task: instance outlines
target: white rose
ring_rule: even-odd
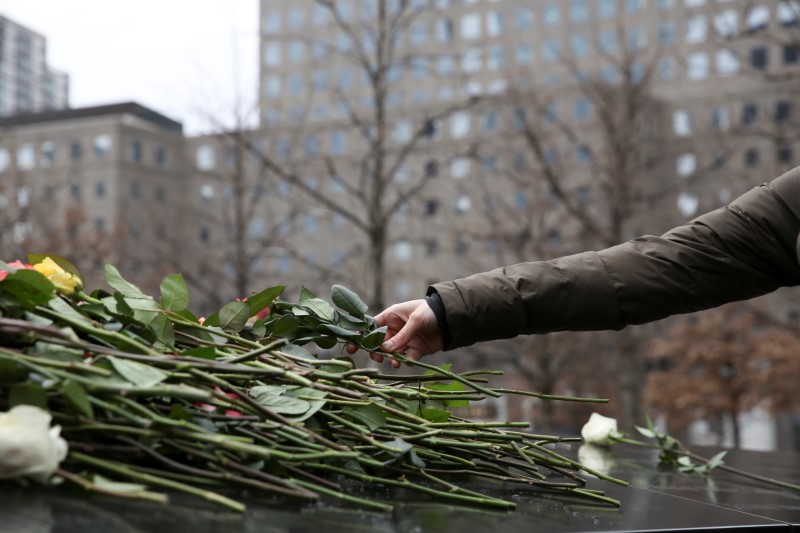
[[[43,483],[47,482],[62,460],[66,457],[68,448],[66,441],[60,435],[60,426],[50,427],[51,415],[40,408],[28,405],[17,405],[7,412],[0,414],[0,478],[11,478],[27,476]]]
[[[617,423],[616,419],[603,416],[597,413],[592,413],[588,421],[581,430],[581,435],[585,443],[606,446],[613,444],[611,437],[620,435],[617,429]]]

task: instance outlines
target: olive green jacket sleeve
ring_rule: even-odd
[[[731,301],[747,299],[770,292],[780,287],[800,284],[800,275],[796,247],[800,230],[800,172],[799,168],[748,192],[725,207],[704,215],[661,236],[646,236],[597,252],[586,252],[553,260],[516,264],[465,278],[433,285],[428,292],[438,292],[444,304],[451,340],[446,349],[461,347],[481,341],[513,337],[517,335],[568,330],[619,330],[630,324],[639,324],[678,314],[710,308]]]

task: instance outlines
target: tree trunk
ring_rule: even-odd
[[[633,430],[635,425],[641,422],[641,375],[640,368],[634,335],[629,327],[618,333],[619,381],[620,398],[622,409],[622,414],[620,426],[624,430],[629,432]]]

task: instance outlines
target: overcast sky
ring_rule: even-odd
[[[47,61],[51,68],[69,73],[70,79],[70,106],[80,107],[127,101],[135,101],[183,123],[187,132],[194,133],[206,128],[208,115],[216,117],[230,116],[237,103],[245,99],[248,112],[252,110],[257,95],[258,27],[258,0],[0,0],[1,14],[47,37]]]

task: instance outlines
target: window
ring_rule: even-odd
[[[753,123],[757,120],[758,116],[758,108],[756,104],[752,103],[748,103],[743,106],[742,111],[742,124],[748,125]]]
[[[429,178],[433,178],[438,176],[438,170],[439,168],[437,160],[430,160],[426,162],[424,169],[425,176]]]
[[[458,157],[453,159],[450,166],[450,170],[451,176],[455,179],[460,179],[465,177],[468,175],[470,168],[470,160],[465,157]]]
[[[570,18],[571,22],[576,23],[582,23],[587,21],[589,17],[589,11],[588,0],[571,0],[569,9],[570,11]]]
[[[129,143],[129,160],[133,162],[140,163],[142,160],[142,147],[141,142],[137,139],[132,139]]]
[[[558,5],[554,4],[549,4],[544,6],[542,14],[542,20],[544,25],[550,27],[557,26],[560,21],[560,13]]]
[[[282,58],[282,51],[281,44],[279,43],[270,42],[270,43],[265,44],[263,54],[264,52],[263,60],[265,67],[276,67],[280,66]]]
[[[452,21],[448,19],[441,19],[436,22],[436,36],[439,42],[452,42],[454,37],[454,31]]]
[[[678,136],[689,136],[692,132],[692,115],[690,111],[682,109],[674,112],[673,117],[673,132]]]
[[[456,240],[455,251],[457,255],[462,256],[467,254],[469,250],[470,244],[470,240],[468,236],[464,235],[459,235]]]
[[[438,74],[443,75],[452,73],[455,69],[455,61],[453,57],[448,55],[442,55],[437,60],[437,64],[436,68]]]
[[[214,149],[211,145],[203,144],[198,147],[196,151],[196,165],[199,170],[210,170],[214,168],[215,164],[215,154]]]
[[[471,40],[479,38],[481,35],[481,19],[479,14],[475,13],[469,13],[462,16],[460,23],[460,28],[461,38],[465,40]]]
[[[210,241],[211,236],[211,232],[209,227],[205,226],[201,226],[199,230],[198,236],[200,241],[204,243],[206,243]]]
[[[588,54],[589,50],[589,44],[587,39],[584,35],[578,34],[573,34],[570,38],[570,45],[572,56],[576,58],[583,58]]]
[[[687,61],[687,75],[690,80],[698,80],[707,78],[709,71],[709,58],[707,53],[703,52],[697,52],[695,53],[689,54]]]
[[[515,59],[516,63],[520,65],[524,65],[531,64],[533,60],[534,53],[532,45],[526,43],[522,43],[517,45],[515,53]]]
[[[158,167],[164,167],[167,162],[167,150],[165,146],[161,144],[157,144],[155,148],[155,162]]]
[[[295,62],[302,62],[305,58],[305,43],[301,41],[293,41],[289,43],[288,50],[288,57],[290,61]]]
[[[590,117],[592,108],[591,102],[586,98],[580,98],[575,102],[574,113],[576,121],[582,122],[586,120]]]
[[[505,31],[505,21],[503,13],[496,11],[490,11],[486,16],[486,31],[489,36],[494,37],[502,35]]]
[[[106,186],[106,182],[101,180],[95,183],[95,195],[99,198],[105,197],[107,188]]]
[[[526,114],[524,109],[520,107],[515,107],[513,111],[512,118],[512,125],[513,129],[518,131],[523,130],[526,126]]]
[[[800,47],[793,44],[783,45],[783,60],[785,64],[797,64],[800,57]]]
[[[263,88],[264,94],[267,98],[278,98],[281,94],[281,85],[282,81],[281,77],[277,76],[265,76],[264,80],[264,84]]]
[[[17,147],[16,157],[17,167],[22,170],[29,170],[35,167],[35,156],[33,144],[27,143]]]
[[[798,19],[800,16],[800,4],[795,0],[785,0],[777,5],[777,18],[780,23],[785,26],[792,26],[798,24]]]
[[[7,148],[0,147],[0,173],[5,172],[9,168],[10,164],[10,157],[9,152]],[[1,204],[0,207],[4,207]]]
[[[643,49],[646,45],[646,37],[644,31],[639,27],[632,27],[628,29],[627,42],[627,46],[629,50],[634,51]]]
[[[505,50],[504,45],[493,45],[488,48],[487,55],[487,67],[491,70],[500,70],[505,68]]]
[[[314,156],[318,154],[319,150],[319,144],[316,135],[307,135],[304,141],[304,151],[307,156]]]
[[[413,252],[413,246],[411,242],[407,240],[400,240],[395,243],[393,248],[394,256],[396,260],[403,261],[407,261],[411,259]]]
[[[263,22],[263,28],[265,33],[270,34],[274,34],[280,32],[281,28],[281,17],[267,11],[267,16],[264,17]]]
[[[645,7],[645,0],[627,0],[627,11],[630,13],[637,13],[643,11]]]
[[[616,30],[603,30],[598,33],[598,45],[601,52],[608,54],[614,54],[617,50],[617,35]]]
[[[205,184],[201,186],[199,191],[201,199],[205,202],[207,202],[214,198],[214,190],[213,185],[209,184]]]
[[[745,26],[747,30],[752,32],[762,30],[768,26],[770,18],[770,11],[768,6],[761,5],[763,6],[755,6],[747,13],[747,17],[745,22]]]
[[[497,111],[493,110],[488,110],[484,112],[482,123],[484,132],[493,132],[497,130],[499,123],[499,117]]]
[[[696,169],[696,158],[694,154],[688,153],[682,155],[677,158],[676,163],[676,170],[679,176],[683,177],[687,177],[694,173]]]
[[[346,152],[347,148],[347,140],[346,133],[341,130],[336,130],[330,133],[330,150],[333,155],[340,155]]]
[[[750,52],[751,58],[751,64],[753,68],[758,69],[765,69],[768,64],[768,49],[764,46],[757,46],[752,48]]]
[[[738,59],[732,50],[728,49],[721,49],[716,52],[716,64],[718,73],[723,76],[733,75],[739,72],[740,67]]]
[[[311,234],[316,233],[318,227],[318,223],[316,215],[312,214],[307,214],[304,216],[303,223],[304,231]]]
[[[527,30],[533,28],[534,14],[532,8],[526,6],[520,7],[516,10],[515,22],[515,26],[517,30]]]
[[[728,107],[716,107],[712,109],[711,120],[711,124],[712,128],[723,131],[728,129],[730,126],[730,115]]]
[[[514,196],[514,205],[516,209],[520,210],[524,210],[528,208],[529,204],[529,194],[527,190],[522,190],[516,192]]]
[[[693,216],[697,211],[699,204],[699,199],[694,195],[686,193],[682,193],[678,195],[677,202],[677,207],[682,216],[687,217]]]
[[[480,48],[469,48],[464,53],[462,57],[461,64],[463,72],[468,73],[473,73],[478,71],[481,67],[482,61]]]
[[[674,7],[674,1],[676,0],[656,0],[657,7],[661,10],[665,10],[670,9]]]
[[[471,205],[471,200],[469,196],[465,194],[461,194],[455,199],[454,206],[454,211],[457,215],[461,215],[465,214],[470,211]]]
[[[738,12],[732,9],[728,9],[715,15],[714,20],[714,28],[717,35],[724,38],[732,37],[737,33],[738,23]]]
[[[749,148],[751,149],[746,150],[744,155],[744,159],[745,165],[749,167],[753,167],[758,166],[760,158],[758,150],[754,148]]]
[[[423,22],[417,21],[410,27],[409,34],[409,41],[412,45],[416,46],[420,46],[425,44],[427,40],[428,36],[428,32],[427,25]]]
[[[430,257],[436,256],[439,250],[439,243],[437,239],[433,238],[424,240],[423,244],[425,249],[425,256]]]
[[[692,44],[702,43],[706,40],[708,27],[706,17],[703,15],[697,15],[692,17],[687,21],[686,40],[687,43]]]
[[[164,203],[166,199],[166,191],[163,186],[157,186],[155,190],[154,195],[155,200],[159,203]]]
[[[675,23],[671,21],[664,22],[660,22],[658,26],[658,38],[659,44],[666,46],[671,45],[675,43],[675,33],[676,35]]]
[[[74,199],[80,199],[81,195],[81,185],[78,183],[71,183],[69,189],[70,196]]]
[[[659,80],[667,81],[676,79],[678,72],[678,67],[677,60],[671,56],[661,57],[658,63],[657,71]]]
[[[425,203],[425,214],[428,216],[434,216],[437,214],[439,206],[439,201],[436,199],[428,199]]]
[[[290,30],[296,31],[301,29],[305,22],[305,13],[302,8],[297,7],[290,9],[287,15],[287,24]]]
[[[782,146],[777,148],[776,159],[781,163],[791,163],[793,159],[793,148],[790,146]]]
[[[598,16],[602,19],[606,19],[615,17],[616,11],[616,0],[598,0],[597,7]]]
[[[93,140],[93,148],[96,158],[102,160],[107,159],[111,149],[112,143],[111,137],[108,135],[96,135]]]
[[[542,46],[542,56],[544,61],[548,63],[553,63],[559,61],[560,57],[560,43],[557,39],[553,38],[548,38],[543,41]]]
[[[467,112],[461,111],[452,115],[450,119],[450,132],[453,138],[462,138],[469,134],[470,128],[470,116]]]
[[[774,120],[777,122],[784,122],[788,120],[791,116],[792,112],[792,102],[788,101],[779,101],[775,103]]]
[[[42,167],[50,167],[54,164],[56,157],[56,145],[54,141],[44,141],[41,145],[40,163]]]

